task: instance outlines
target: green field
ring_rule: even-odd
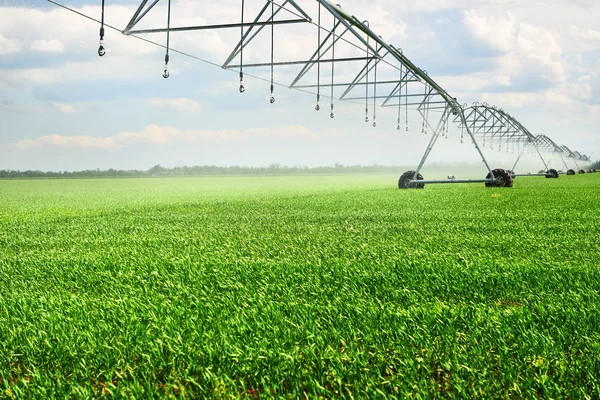
[[[396,190],[397,176],[382,175],[84,180],[32,180],[0,181],[0,398],[170,397],[223,398],[241,397],[328,398],[418,397],[600,398],[600,173],[548,179],[534,177],[516,178],[514,188],[484,188],[483,184],[426,186],[425,190]]]

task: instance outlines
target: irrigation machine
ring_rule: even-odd
[[[107,53],[104,40],[107,28],[165,49],[163,77],[170,78],[169,65],[172,54],[188,57],[235,71],[239,78],[239,93],[246,92],[244,80],[248,75],[264,82],[269,91],[271,103],[275,103],[275,87],[282,86],[310,93],[316,97],[315,110],[320,111],[323,105],[328,106],[330,118],[335,118],[335,102],[340,101],[359,103],[365,107],[365,122],[377,127],[377,110],[384,108],[397,111],[397,131],[409,131],[409,111],[418,110],[422,134],[430,134],[430,140],[417,167],[402,174],[398,181],[398,188],[423,188],[425,184],[482,183],[489,187],[511,187],[515,176],[534,175],[556,178],[560,172],[549,167],[542,154],[549,153],[560,156],[568,174],[573,174],[575,170],[566,166],[565,157],[574,162],[579,172],[583,172],[576,161],[589,162],[589,157],[557,145],[545,135],[535,136],[516,119],[502,109],[486,104],[461,104],[445,90],[424,70],[415,65],[403,52],[401,48],[388,43],[372,29],[368,21],[362,20],[347,12],[339,5],[327,0],[230,0],[224,3],[238,11],[234,19],[214,24],[176,26],[172,17],[172,0],[142,0],[123,29],[105,23],[105,5],[103,0],[100,19],[85,14],[55,0],[47,1],[100,24],[99,57]],[[439,137],[448,137],[450,121],[460,129],[462,141],[470,141],[487,169],[487,175],[481,179],[469,179],[425,180],[420,173]],[[192,31],[213,31],[226,32],[233,46],[224,61],[218,64],[171,47],[170,34]],[[486,142],[500,150],[517,149],[519,156],[512,169],[491,168],[483,152]],[[514,170],[525,151],[534,151],[545,165],[539,174],[515,174]],[[300,60],[281,50],[289,38],[300,38],[305,55]],[[144,22],[153,11],[159,14],[165,25],[157,28],[154,21],[151,27],[145,27]],[[263,59],[247,56],[252,45],[261,47]],[[292,78],[285,85],[275,78],[277,69],[283,77]],[[161,2],[163,7],[156,7]]]

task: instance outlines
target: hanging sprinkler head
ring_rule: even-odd
[[[240,93],[244,93],[245,92],[245,88],[243,84],[243,74],[244,73],[240,72],[240,80],[239,91]]]
[[[320,106],[318,101],[315,106],[315,110],[318,111],[320,110]]]
[[[168,79],[170,75],[168,68],[169,56],[167,53],[165,56],[165,65],[163,73],[163,78]]]
[[[376,122],[374,121],[372,125],[374,128],[377,126]]]
[[[270,98],[270,102],[271,104],[275,103],[275,98],[273,97]]]
[[[104,31],[104,27],[101,27],[100,30],[100,38],[99,42],[98,55],[101,57],[105,55],[106,54],[106,50],[104,46],[103,45]]]

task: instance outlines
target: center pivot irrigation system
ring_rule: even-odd
[[[365,104],[365,122],[377,127],[377,108],[397,109],[397,130],[409,130],[409,110],[416,109],[422,118],[421,134],[431,133],[429,143],[417,168],[400,175],[398,188],[423,188],[425,184],[444,183],[484,183],[489,187],[511,187],[515,175],[514,170],[522,155],[529,152],[538,155],[545,167],[538,175],[558,178],[559,172],[549,167],[542,154],[558,155],[570,173],[575,171],[568,168],[565,158],[572,160],[580,171],[578,162],[590,163],[590,157],[556,144],[546,136],[533,134],[516,119],[501,109],[485,104],[462,105],[423,70],[411,62],[403,53],[402,49],[389,44],[372,30],[368,21],[360,20],[329,0],[302,0],[306,7],[299,6],[300,0],[228,0],[217,3],[238,12],[234,20],[231,13],[225,13],[230,20],[210,25],[172,26],[172,6],[177,0],[142,0],[127,24],[122,30],[104,22],[105,5],[103,0],[100,21],[53,0],[48,1],[101,24],[98,56],[107,54],[104,42],[105,26],[121,33],[165,48],[163,78],[169,78],[170,52],[213,64],[239,73],[239,93],[245,93],[244,76],[250,76],[269,83],[270,103],[275,103],[275,86],[282,86],[316,95],[315,110],[320,111],[322,101],[328,102],[330,117],[335,119],[335,101],[342,101]],[[488,172],[484,179],[459,180],[424,180],[420,172],[432,150],[440,137],[448,137],[450,121],[460,128],[461,144],[466,134],[480,156]],[[197,31],[218,31],[234,41],[233,48],[221,65],[170,47],[170,33]],[[512,169],[491,169],[482,151],[487,142],[493,148],[511,150],[519,155]],[[167,25],[156,28],[156,19],[151,21],[151,27],[143,27],[153,9],[162,11],[161,19]],[[301,42],[306,55],[300,59],[292,58],[303,51],[289,52],[287,47],[299,47]],[[275,81],[275,69],[291,81],[287,85]],[[150,38],[157,34],[166,39],[165,45]],[[257,70],[259,75],[247,74],[248,69]],[[249,53],[252,44],[260,50]],[[156,7],[161,1],[166,7]],[[258,55],[266,59],[253,59]],[[307,11],[310,7],[313,17]]]

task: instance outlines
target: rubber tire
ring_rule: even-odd
[[[579,174],[585,174],[586,173],[585,170],[579,170]]]
[[[485,185],[487,187],[513,187],[513,178],[511,174],[507,170],[503,169],[494,169],[492,172],[496,178],[496,182],[486,182]],[[492,174],[488,173],[485,179],[490,179]]]
[[[422,189],[424,188],[424,184],[419,184],[409,185],[409,181],[413,179],[415,172],[416,171],[407,171],[401,175],[398,181],[398,188],[401,189],[409,189],[413,188]],[[417,180],[424,180],[423,176],[419,173],[417,176]]]
[[[554,179],[559,178],[559,173],[554,169],[548,169],[550,170],[546,171],[546,178],[552,178]]]
[[[576,175],[576,174],[575,170],[571,169],[569,169],[566,174],[566,175],[573,176],[571,175]]]

